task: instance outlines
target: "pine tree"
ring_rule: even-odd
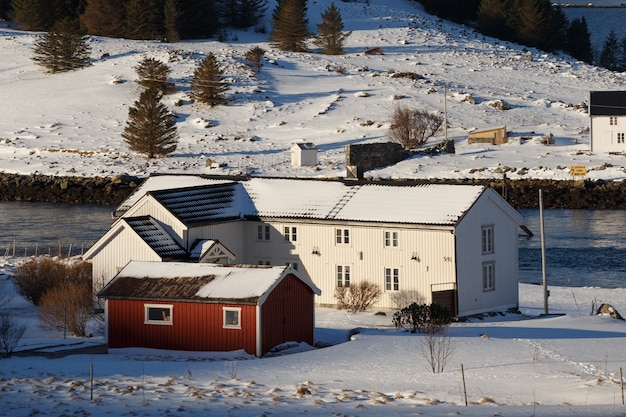
[[[166,80],[171,71],[168,65],[154,58],[144,57],[135,68],[138,78],[138,83],[145,88],[156,88],[160,93],[164,93],[169,89],[171,89],[174,85]]]
[[[619,53],[619,44],[617,36],[614,30],[611,30],[607,36],[600,54],[598,62],[600,66],[613,71],[617,71],[620,70]]]
[[[219,32],[219,17],[214,0],[185,0],[179,2],[180,14],[180,21],[179,30],[182,39],[194,39],[210,37]]]
[[[21,29],[28,31],[40,31],[49,29],[49,22],[47,19],[47,5],[46,0],[12,0],[11,7],[13,11],[12,18],[15,22],[19,24]]]
[[[220,14],[225,24],[231,26],[238,28],[248,28],[257,24],[264,15],[267,9],[267,0],[220,0]]]
[[[344,33],[342,32],[344,27],[342,19],[339,11],[333,2],[331,4],[322,15],[322,23],[318,24],[317,26],[319,34],[314,40],[314,44],[322,48],[322,53],[329,55],[340,55],[345,52],[343,46],[346,39],[352,32]]]
[[[132,39],[146,39],[153,40],[160,39],[163,34],[163,18],[164,6],[161,0],[129,0],[126,6],[126,36]]]
[[[489,36],[493,36],[504,40],[510,31],[509,23],[509,15],[512,8],[513,0],[482,0],[479,7],[477,21],[479,30],[484,34]]]
[[[591,64],[593,61],[594,54],[590,39],[590,35],[585,18],[584,16],[581,18],[576,18],[572,20],[567,31],[566,47],[565,50],[575,58],[584,62]]]
[[[129,117],[122,136],[131,150],[144,154],[150,159],[167,155],[175,150],[178,142],[178,134],[174,118],[169,112],[165,105],[160,102],[161,94],[157,89],[146,89],[141,93],[140,97],[129,110]]]
[[[548,39],[552,15],[552,7],[549,0],[514,0],[513,28],[515,32],[517,41],[525,45],[532,46],[542,47]]]
[[[89,34],[110,37],[123,37],[125,34],[125,0],[87,0],[87,4],[84,12],[80,17],[80,21],[87,30]]]
[[[180,23],[181,17],[181,12],[179,7],[178,0],[166,0],[164,8],[164,21],[165,35],[168,42],[178,42],[181,38],[179,30]]]
[[[69,18],[65,18],[55,25],[52,31],[45,34],[37,41],[33,50],[34,55],[32,59],[38,64],[44,67],[50,72],[54,73],[68,71],[86,66],[89,58],[91,49],[88,43],[87,38],[80,33],[78,27],[77,23]]]
[[[244,53],[244,57],[246,61],[247,66],[251,68],[254,73],[257,74],[260,72],[262,65],[262,59],[266,52],[264,49],[258,46],[254,46]]]
[[[198,101],[212,106],[221,104],[225,104],[227,100],[224,98],[224,94],[228,89],[228,85],[224,82],[223,77],[224,70],[220,65],[215,57],[212,53],[208,53],[206,57],[200,62],[199,66],[195,69],[191,83],[192,96]]]
[[[308,20],[306,17],[307,9],[306,0],[279,0],[272,17],[272,28],[270,34],[270,45],[284,51],[297,52],[307,52],[306,41],[309,35],[307,28]]]

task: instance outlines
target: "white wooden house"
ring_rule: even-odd
[[[290,265],[320,288],[323,293],[315,300],[318,305],[331,306],[337,303],[334,296],[336,287],[367,281],[380,285],[383,292],[375,308],[396,308],[398,299],[408,295],[427,303],[437,301],[447,306],[460,316],[518,307],[518,227],[523,226],[524,218],[490,187],[463,185],[392,185],[343,183],[338,181],[256,178],[241,180],[193,180],[194,186],[169,188],[181,178],[172,181],[170,175],[148,178],[116,211],[119,217],[107,233],[86,252],[85,257],[93,262],[94,286],[99,289],[131,260],[182,261],[197,262],[200,258],[198,246],[209,241],[213,251],[205,259],[218,263]]]
[[[589,111],[591,122],[591,152],[605,152],[626,153],[626,91],[590,91]]]

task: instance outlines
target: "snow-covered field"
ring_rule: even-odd
[[[588,113],[576,107],[588,100],[589,90],[623,89],[626,77],[558,55],[554,55],[487,38],[466,27],[447,23],[424,13],[416,2],[405,0],[372,0],[365,2],[336,2],[348,31],[352,31],[343,56],[327,56],[316,53],[287,53],[269,48],[266,34],[237,31],[227,31],[228,41],[200,40],[173,44],[92,37],[92,64],[88,68],[69,73],[47,74],[30,59],[37,35],[4,27],[0,29],[0,171],[62,175],[108,176],[126,173],[143,176],[153,172],[229,174],[246,173],[269,176],[340,177],[345,176],[345,145],[386,141],[392,111],[397,104],[443,113],[447,103],[448,136],[456,141],[456,155],[418,156],[392,167],[366,172],[366,176],[381,178],[500,178],[503,167],[511,168],[508,178],[569,178],[569,165],[585,165],[589,171],[588,178],[625,179],[623,155],[590,154]],[[145,55],[167,61],[178,90],[163,99],[178,116],[179,146],[175,154],[152,162],[128,150],[121,136],[130,107],[140,95],[134,68]],[[191,75],[200,58],[210,51],[218,56],[231,83],[229,105],[212,108],[190,102],[188,94]],[[501,146],[467,145],[468,130],[504,125],[511,134],[510,143]],[[319,153],[317,167],[291,167],[289,147],[296,140],[316,143]],[[255,79],[243,63],[243,53],[257,44],[268,51],[260,75]],[[330,1],[309,2],[310,29],[314,31]],[[503,112],[489,105],[503,99],[512,109]],[[553,133],[554,146],[541,145],[541,137]],[[401,72],[414,73],[424,79],[393,78]],[[384,55],[364,55],[365,50],[381,47]],[[443,132],[429,141],[433,144],[444,139]],[[471,96],[475,104],[465,101]]]
[[[451,416],[622,416],[626,414],[620,383],[620,370],[626,363],[626,323],[617,319],[590,315],[592,303],[608,302],[623,314],[626,309],[626,289],[576,288],[550,287],[549,316],[539,317],[544,311],[542,287],[523,283],[520,287],[520,314],[497,315],[470,322],[453,324],[449,331],[452,353],[442,373],[433,374],[422,351],[424,336],[396,329],[391,326],[391,312],[384,316],[368,312],[352,314],[344,311],[320,308],[316,310],[316,341],[332,346],[318,349],[294,344],[286,355],[259,359],[240,352],[218,353],[179,352],[142,349],[115,349],[106,354],[73,355],[54,359],[39,356],[15,357],[0,360],[0,416],[182,416],[203,415],[253,417],[277,415],[282,416]],[[103,342],[99,335],[85,341],[38,328],[36,309],[17,295],[10,304],[21,320],[30,325],[20,349],[50,347],[46,352],[58,352],[73,343],[93,344]],[[8,272],[13,261],[7,260],[0,272]],[[90,379],[90,366],[93,370],[93,385]]]

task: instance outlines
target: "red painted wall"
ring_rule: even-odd
[[[108,344],[110,348],[133,347],[146,347],[160,349],[199,351],[229,351],[242,349],[251,354],[256,354],[256,306],[245,305],[198,303],[187,302],[161,303],[148,301],[110,300],[108,302]],[[145,304],[173,304],[172,325],[150,324],[144,324]],[[241,308],[241,329],[235,329],[223,328],[223,306]]]
[[[261,308],[262,326],[262,349],[263,355],[279,344],[290,341],[303,342],[314,345],[314,294],[308,286],[292,275],[288,275],[279,284],[264,303]]]

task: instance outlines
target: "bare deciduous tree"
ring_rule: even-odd
[[[73,282],[66,286],[56,287],[50,290],[42,297],[40,305],[40,317],[43,323],[43,327],[58,330],[66,330],[77,336],[82,337],[86,336],[86,329],[88,320],[93,316],[93,296],[90,279],[80,282]]]
[[[14,316],[7,311],[0,311],[0,356],[5,357],[10,357],[17,346],[27,328],[25,324],[18,323]]]
[[[433,327],[420,339],[421,351],[429,366],[429,367],[433,373],[439,373],[443,372],[449,360],[453,354],[455,349],[455,346],[447,331],[447,326],[442,330],[437,331]]]
[[[405,150],[409,150],[414,149],[424,144],[430,137],[434,136],[441,127],[443,123],[443,119],[441,116],[418,109],[410,109],[405,106],[399,106],[395,108],[391,118],[391,126],[389,130],[389,139],[393,142],[401,144]]]

